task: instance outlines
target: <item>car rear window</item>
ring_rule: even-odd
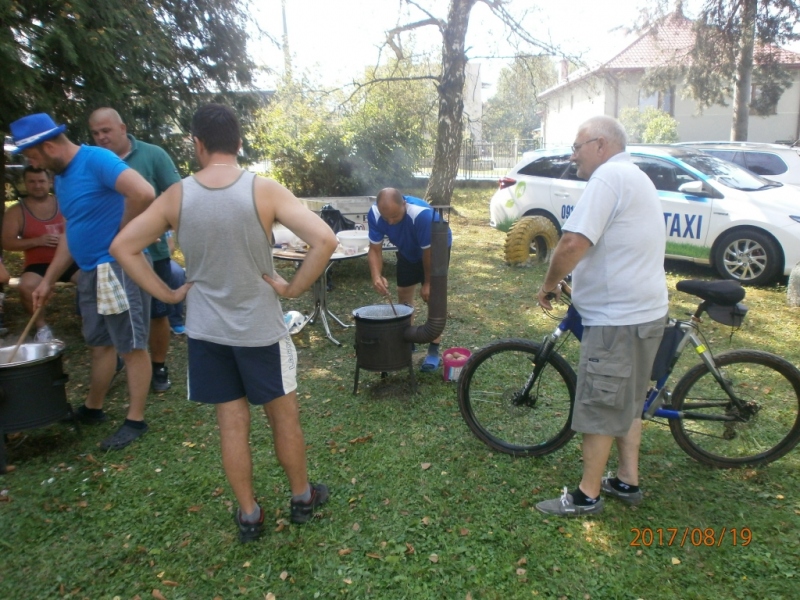
[[[771,153],[761,152],[744,152],[746,167],[753,172],[760,175],[777,175],[785,173],[788,169],[786,163],[777,155]]]
[[[702,148],[703,151],[719,158],[733,162],[759,175],[778,175],[787,172],[788,168],[786,164],[778,155],[771,153],[759,151],[737,151]]]
[[[525,166],[519,169],[518,173],[524,175],[543,177],[548,178],[577,179],[576,172],[576,166],[569,161],[569,156],[553,156],[540,158]]]

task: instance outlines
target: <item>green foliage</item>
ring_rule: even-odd
[[[0,63],[3,67],[4,92],[0,97],[0,130],[7,131],[10,122],[30,112],[43,111],[68,124],[70,136],[77,141],[88,141],[87,116],[93,110],[101,106],[112,106],[120,112],[132,132],[141,138],[179,150],[184,146],[181,134],[173,134],[176,127],[184,131],[202,92],[250,85],[253,64],[247,56],[246,15],[243,0],[130,0],[121,3],[110,0],[31,1],[1,0],[0,5]]]
[[[318,92],[310,81],[285,82],[277,92],[271,104],[259,113],[250,134],[253,147],[269,159],[272,165],[271,175],[301,197],[373,194],[385,186],[404,187],[410,183],[419,152],[430,135],[436,92],[427,80],[411,81],[405,79],[414,73],[416,67],[395,63],[376,72],[368,72],[369,84],[361,84],[353,95],[346,97]]]
[[[667,113],[654,107],[647,107],[641,111],[635,107],[629,107],[622,110],[620,116],[620,121],[626,129],[629,143],[671,143],[679,141],[677,131],[677,121]]]
[[[533,138],[534,132],[541,124],[537,94],[555,84],[557,76],[550,56],[527,56],[515,58],[512,64],[506,67],[501,71],[495,95],[485,103],[483,119],[483,136],[486,141],[502,141]]]
[[[691,60],[687,73],[688,92],[701,108],[715,104],[726,105],[726,98],[730,98],[741,59],[741,50],[746,33],[747,5],[756,1],[755,46],[755,67],[753,71],[754,83],[762,85],[765,91],[760,96],[759,104],[753,107],[763,114],[772,112],[780,96],[791,84],[784,68],[777,62],[776,47],[797,39],[795,25],[800,17],[800,3],[790,0],[766,0],[730,1],[706,0],[695,26],[696,42],[691,54]]]

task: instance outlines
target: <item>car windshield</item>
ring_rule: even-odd
[[[730,188],[745,191],[753,191],[781,186],[781,184],[761,177],[730,162],[722,160],[710,155],[698,153],[680,155],[680,160],[694,168],[710,178]]]

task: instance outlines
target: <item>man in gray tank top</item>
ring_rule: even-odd
[[[157,298],[171,305],[187,298],[186,332],[188,337],[189,397],[194,401],[215,405],[220,432],[223,468],[240,506],[234,517],[242,544],[256,539],[261,533],[265,514],[254,498],[250,445],[250,404],[262,405],[272,428],[276,454],[287,475],[292,492],[291,520],[303,524],[312,518],[315,509],[328,500],[327,486],[308,482],[304,439],[300,424],[296,390],[296,353],[283,319],[279,297],[297,298],[321,275],[338,243],[330,227],[278,183],[239,169],[235,160],[241,145],[238,121],[229,107],[212,104],[200,108],[192,119],[192,136],[201,170],[161,195],[151,207],[120,232],[110,250],[132,279]],[[173,229],[186,258],[186,284],[172,291],[154,272],[141,251],[168,229]],[[305,260],[288,283],[274,271],[270,239],[272,226],[277,220],[310,245]]]

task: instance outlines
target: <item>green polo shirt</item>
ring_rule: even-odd
[[[154,187],[156,198],[172,185],[181,179],[172,160],[165,150],[155,145],[136,140],[131,134],[126,135],[131,143],[131,152],[122,160],[141,175]],[[161,240],[149,246],[148,251],[154,261],[169,258],[170,255],[166,237],[162,235]]]

